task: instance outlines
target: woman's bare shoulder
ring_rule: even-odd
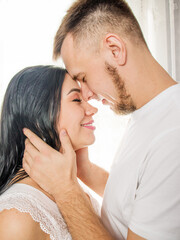
[[[3,210],[0,214],[0,239],[3,240],[25,240],[23,239],[30,240],[46,240],[50,239],[48,235],[41,230],[39,223],[35,222],[32,218],[29,213],[23,213],[15,209],[12,209],[8,210]]]

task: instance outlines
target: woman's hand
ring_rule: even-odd
[[[55,198],[64,191],[67,191],[72,188],[72,185],[77,184],[77,172],[76,159],[76,155],[73,149],[69,138],[65,130],[61,130],[60,136],[62,147],[62,153],[59,152],[52,148],[48,145],[32,132],[28,129],[24,129],[24,133],[27,137],[25,144],[25,148],[23,162],[23,167],[28,174],[39,186],[50,194]]]

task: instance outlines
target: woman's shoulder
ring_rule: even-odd
[[[41,196],[41,192],[31,184],[32,185],[28,184],[28,180],[20,182],[13,185],[3,193],[0,197],[0,240],[12,239],[12,235],[14,240],[19,240],[24,239],[28,240],[43,239],[50,239],[48,234],[43,231],[41,227],[42,223],[41,216],[43,219],[42,212],[44,211],[44,207],[43,203],[44,203],[43,195]]]
[[[18,212],[17,216],[19,220],[19,225],[21,225],[23,221],[20,221],[23,216],[25,222],[26,214],[31,218],[29,223],[33,223],[33,228],[36,228],[37,225],[34,225],[34,221],[35,223],[39,223],[40,228],[52,238],[50,239],[71,239],[69,232],[62,216],[55,202],[51,199],[42,191],[26,180],[27,181],[22,181],[17,183],[13,185],[0,196],[0,211],[2,216],[3,212],[7,214],[4,215],[8,218],[7,213],[7,209],[15,215]],[[8,214],[9,218],[11,214]],[[41,239],[46,239],[45,237]],[[0,237],[0,239],[4,239]]]
[[[30,181],[26,180],[27,181],[20,181],[10,186],[4,193],[0,195],[0,211],[2,211],[3,206],[10,207],[13,205],[18,206],[20,210],[25,208],[30,210],[39,207],[40,210],[46,209],[47,210],[56,210],[56,205],[55,203],[45,192],[41,191],[40,187],[38,187]]]
[[[27,239],[25,240],[46,239],[50,239],[48,235],[44,232],[41,229],[39,223],[34,221],[31,216],[31,215],[27,213],[21,212],[14,208],[10,209],[5,209],[1,212],[0,213],[0,238],[1,240],[5,240],[12,239],[12,235],[14,240],[21,240]]]
[[[51,222],[52,218],[57,218],[59,217],[59,213],[58,208],[55,202],[50,199],[46,194],[31,183],[31,182],[27,180],[25,181],[21,181],[10,186],[0,197],[0,212],[4,210],[16,209],[20,212],[29,213],[35,221],[39,222],[46,221],[50,220]]]

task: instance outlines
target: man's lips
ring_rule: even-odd
[[[93,127],[92,125],[94,122],[92,119],[91,121],[87,123],[81,124],[82,127],[85,127],[89,129],[94,130],[96,129],[94,125]]]
[[[102,99],[102,104],[105,105],[112,105],[110,102],[105,99]]]

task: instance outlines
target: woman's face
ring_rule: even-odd
[[[94,107],[89,104],[82,99],[81,90],[79,86],[76,81],[72,80],[72,78],[67,74],[66,74],[62,88],[61,99],[61,105],[60,116],[58,126],[58,130],[60,131],[62,129],[66,129],[71,140],[74,150],[78,150],[79,149],[87,146],[93,143],[94,143],[95,139],[94,132],[95,128],[92,124],[93,122],[93,115],[97,112],[97,108]]]

